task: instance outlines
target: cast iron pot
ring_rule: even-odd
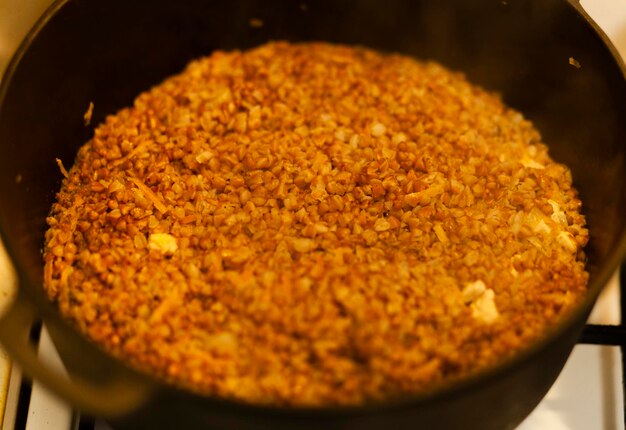
[[[10,65],[0,90],[0,230],[21,283],[14,301],[0,321],[0,340],[21,367],[79,408],[104,417],[118,428],[299,429],[463,428],[484,430],[514,428],[538,404],[561,370],[600,291],[626,252],[626,83],[623,66],[603,34],[574,0],[420,0],[212,1],[192,0],[178,1],[76,0],[56,2],[29,34]],[[588,251],[591,290],[580,308],[525,351],[496,368],[436,392],[389,403],[350,408],[312,408],[260,407],[190,394],[133,371],[99,350],[64,321],[42,290],[42,247],[45,218],[62,179],[54,158],[60,158],[70,165],[80,145],[89,139],[93,129],[83,124],[83,115],[90,101],[95,103],[93,124],[126,105],[139,93],[179,70],[191,59],[218,49],[248,48],[272,39],[315,40],[359,44],[385,51],[397,51],[425,59],[433,59],[465,73],[474,82],[501,94],[507,103],[520,110],[540,128],[554,158],[570,166],[582,198],[591,233]],[[57,373],[38,360],[27,335],[34,321],[43,318],[71,375],[71,380]],[[252,18],[261,19],[263,27],[249,25]]]

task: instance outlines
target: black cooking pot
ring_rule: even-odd
[[[0,91],[0,230],[21,282],[15,300],[0,321],[0,340],[22,368],[83,410],[101,415],[120,428],[304,429],[359,428],[426,428],[501,429],[514,427],[538,404],[562,368],[601,289],[617,267],[626,250],[626,83],[623,66],[605,37],[574,0],[414,0],[219,1],[193,0],[177,1],[77,0],[56,2],[32,30],[11,63]],[[528,349],[498,367],[431,394],[368,407],[308,409],[254,406],[189,394],[138,373],[106,355],[65,322],[43,293],[41,252],[46,216],[62,179],[54,158],[70,163],[80,145],[88,140],[94,129],[83,124],[83,114],[91,100],[95,105],[93,124],[131,102],[137,94],[180,70],[189,60],[217,49],[248,48],[272,39],[321,40],[363,45],[385,51],[396,51],[435,61],[465,72],[472,81],[501,94],[506,102],[530,118],[543,134],[553,157],[571,167],[592,235],[588,249],[591,288],[582,306]],[[70,381],[39,362],[27,334],[36,319],[43,318],[70,373]]]

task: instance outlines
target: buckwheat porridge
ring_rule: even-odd
[[[139,369],[196,392],[259,403],[302,405],[357,404],[423,392],[479,371],[510,356],[537,338],[585,295],[587,278],[582,250],[589,237],[569,168],[552,160],[536,128],[519,113],[505,106],[498,98],[438,64],[361,48],[328,44],[275,42],[244,52],[218,52],[190,63],[184,71],[137,97],[134,105],[108,117],[80,150],[49,214],[45,248],[45,288],[63,312],[93,341]]]

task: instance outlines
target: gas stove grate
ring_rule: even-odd
[[[88,416],[84,416],[64,405],[61,406],[61,413],[62,417],[59,421],[64,423],[60,428],[58,424],[48,426],[42,425],[41,421],[29,419],[29,415],[33,414],[32,405],[34,401],[33,394],[38,390],[37,396],[41,394],[41,388],[34,385],[26,378],[20,378],[18,383],[19,387],[16,401],[17,405],[13,415],[12,423],[7,423],[7,415],[0,430],[44,430],[61,428],[71,430],[111,430],[109,426],[102,421]],[[626,318],[621,318],[621,324],[615,325],[587,324],[578,342],[580,344],[612,346],[620,348],[622,375],[626,375]],[[626,310],[626,263],[620,268],[620,310]],[[39,340],[40,333],[43,333],[40,326],[33,329],[31,336],[40,342],[40,346],[45,343],[44,336]],[[626,381],[622,380],[623,399],[626,399]],[[625,411],[624,416],[626,416],[626,400],[622,406]],[[623,427],[626,429],[626,419]]]
[[[626,332],[626,297],[626,262],[620,267],[620,304],[619,308],[621,313],[619,325],[601,325],[587,324],[578,342],[578,343],[585,344],[619,346],[621,353],[622,383],[623,396],[624,426],[626,429]]]

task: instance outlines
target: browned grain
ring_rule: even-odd
[[[483,369],[513,354],[539,336],[585,294],[587,280],[581,250],[589,238],[568,168],[551,160],[537,130],[517,112],[504,106],[499,99],[435,63],[421,63],[400,55],[384,55],[365,49],[317,43],[299,44],[273,43],[245,52],[218,52],[191,63],[185,71],[138,97],[133,106],[108,117],[80,151],[51,211],[45,247],[45,286],[51,298],[92,340],[139,368],[193,390],[252,402],[307,405],[354,404],[424,391]]]

